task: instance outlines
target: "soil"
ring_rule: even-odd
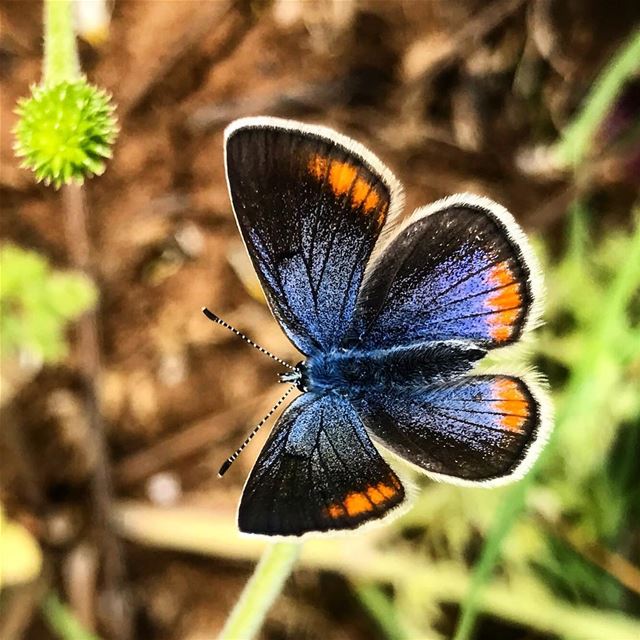
[[[222,155],[223,129],[233,118],[249,115],[275,115],[329,125],[366,144],[390,166],[406,187],[407,210],[457,191],[484,193],[508,207],[528,230],[539,231],[554,245],[562,235],[566,207],[578,190],[571,176],[531,160],[537,147],[554,142],[580,104],[594,77],[639,17],[636,0],[619,3],[613,12],[596,0],[584,2],[355,2],[215,2],[118,0],[114,3],[108,40],[97,47],[80,41],[82,65],[90,79],[111,91],[118,110],[121,132],[106,174],[85,184],[93,260],[101,294],[97,318],[102,374],[99,391],[115,499],[150,499],[150,477],[163,470],[185,504],[218,504],[232,510],[259,446],[244,454],[223,482],[216,478],[217,467],[278,396],[274,364],[201,316],[200,307],[207,306],[272,351],[296,363],[296,355],[256,293],[252,272],[238,235],[227,196]],[[72,354],[66,363],[43,369],[20,388],[5,411],[14,431],[20,432],[22,462],[10,455],[16,442],[2,442],[1,499],[9,515],[30,527],[45,549],[45,578],[67,599],[74,586],[68,575],[73,553],[84,544],[100,549],[100,523],[94,520],[92,479],[100,462],[91,448],[76,335],[71,333]],[[11,149],[14,104],[40,76],[42,31],[40,2],[4,1],[0,6],[3,28],[0,38],[2,137],[0,142],[1,238],[42,252],[59,268],[72,264],[61,193],[34,183],[29,172],[19,169]],[[124,542],[125,583],[132,598],[133,637],[151,640],[212,637],[219,629],[252,569],[249,563],[152,550]],[[263,638],[360,639],[383,636],[340,576],[296,571],[261,632]],[[599,224],[626,224],[639,179],[604,131],[580,187],[581,193],[605,203],[608,214]],[[195,434],[185,450],[146,472],[136,456],[190,428]],[[103,569],[98,561],[98,594],[89,604],[100,634],[114,636],[104,618]],[[35,608],[24,618],[25,638],[54,638]],[[478,637],[511,637],[504,625],[497,636],[494,622]],[[444,620],[455,620],[456,611],[447,609]],[[206,438],[198,436],[198,425],[206,425]]]

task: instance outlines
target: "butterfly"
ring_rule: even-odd
[[[305,359],[279,376],[301,392],[280,416],[245,484],[238,511],[238,528],[245,533],[280,537],[350,530],[395,514],[408,497],[404,482],[378,451],[379,445],[435,479],[465,485],[498,485],[521,477],[534,462],[550,430],[551,418],[544,383],[534,376],[471,373],[474,365],[490,351],[516,342],[540,320],[541,275],[525,235],[507,210],[487,198],[466,194],[450,196],[418,210],[396,226],[404,202],[401,185],[386,166],[364,146],[330,129],[269,117],[237,119],[225,130],[225,161],[228,186],[237,224],[273,315]]]

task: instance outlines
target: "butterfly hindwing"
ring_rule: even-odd
[[[244,488],[238,516],[240,530],[246,533],[269,535],[298,536],[313,531],[320,531],[352,529],[367,521],[378,519],[404,500],[404,490],[400,481],[372,444],[362,423],[349,401],[335,394],[319,396],[307,393],[294,400],[279,420],[258,459]]]
[[[392,196],[398,201],[399,188],[395,179],[379,160],[358,144],[321,127],[310,127],[273,118],[248,118],[234,123],[226,131],[226,171],[232,202],[239,227],[273,312],[296,347],[306,354],[337,346],[353,314],[357,295],[370,254],[389,213]]]
[[[348,340],[370,349],[391,347],[426,341],[467,340],[487,349],[506,345],[517,340],[525,329],[535,320],[534,303],[539,296],[537,271],[525,237],[509,213],[488,199],[462,195],[447,198],[415,213],[402,228],[368,273],[359,296],[356,314]]]
[[[428,387],[381,394],[366,394],[354,403],[371,435],[393,452],[432,475],[452,482],[499,484],[522,474],[533,460],[536,449],[544,442],[544,431],[548,422],[539,392],[518,377],[502,375],[466,376],[444,383]]]

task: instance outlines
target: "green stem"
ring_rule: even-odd
[[[563,166],[577,166],[582,162],[588,150],[596,132],[627,79],[640,69],[640,29],[633,32],[627,42],[621,47],[595,81],[585,101],[584,107],[570,125],[564,129],[561,140],[555,147],[555,156]]]
[[[45,34],[44,45],[45,49],[44,72],[44,84],[50,86],[58,84],[64,81],[74,81],[80,76],[80,69],[73,23],[72,0],[45,0],[44,11]]]
[[[45,599],[42,604],[42,611],[45,619],[49,626],[60,639],[64,640],[99,640],[98,636],[85,629],[67,606],[63,604],[55,593],[51,592]]]
[[[409,634],[405,631],[397,617],[396,610],[392,601],[385,593],[381,587],[375,584],[363,584],[355,586],[355,592],[361,603],[368,611],[372,619],[376,621],[383,633],[383,637],[387,640],[405,640]]]
[[[301,546],[298,542],[290,543],[281,542],[273,544],[266,549],[255,570],[230,615],[220,635],[218,640],[251,640],[259,630],[268,611],[280,592],[298,557]]]

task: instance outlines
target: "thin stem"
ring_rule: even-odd
[[[584,107],[573,121],[563,132],[561,140],[555,147],[556,158],[565,166],[576,166],[580,164],[588,151],[596,132],[627,79],[640,69],[640,29],[635,29],[626,43],[621,47],[595,81],[585,101]]]
[[[259,630],[271,606],[280,592],[293,567],[300,553],[301,544],[296,542],[279,542],[267,547],[255,570],[232,611],[220,635],[218,640],[249,640],[254,637]]]
[[[69,608],[63,604],[55,593],[51,592],[44,600],[41,606],[44,617],[50,628],[61,638],[80,640],[99,640],[98,636],[85,629]]]
[[[45,50],[44,63],[44,83],[51,86],[64,81],[71,81],[77,79],[80,75],[80,70],[73,24],[72,0],[45,0],[44,11],[45,34],[44,45]]]
[[[99,388],[102,372],[97,314],[92,309],[79,320],[77,331],[77,345],[85,410],[89,421],[92,448],[96,456],[96,464],[92,479],[92,492],[95,524],[100,536],[99,544],[101,549],[108,620],[117,638],[130,638],[132,631],[128,595],[125,585],[125,565],[121,545],[114,531],[112,518],[113,492],[109,454],[104,424],[99,405]],[[72,264],[95,281],[91,256],[91,244],[89,236],[86,203],[83,188],[78,185],[66,185],[63,190],[65,231]]]

